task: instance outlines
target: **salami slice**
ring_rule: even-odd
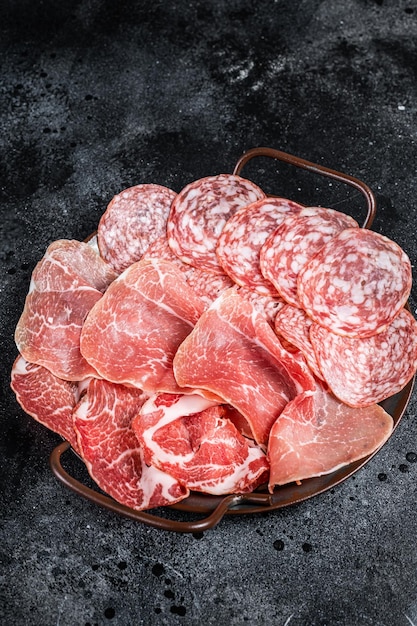
[[[236,175],[222,174],[215,176],[210,176],[190,183],[179,193],[173,202],[167,224],[168,242],[173,251],[186,263],[217,274],[223,274],[224,270],[218,262],[216,255],[216,249],[218,238],[227,220],[239,209],[265,197],[264,192],[253,183]]]
[[[417,367],[417,323],[407,310],[403,309],[385,331],[368,338],[353,338],[337,335],[314,323],[310,330],[310,337],[323,377],[336,397],[349,406],[357,407],[366,406],[380,402],[400,391],[415,374]]]
[[[410,260],[404,251],[393,241],[382,235],[366,229],[350,228],[343,231],[331,239],[301,271],[298,278],[298,295],[302,306],[314,321],[336,334],[354,337],[369,337],[387,329],[406,302],[411,289],[412,277]]]
[[[279,294],[277,289],[260,271],[260,251],[265,241],[272,232],[284,221],[287,216],[297,214],[302,210],[302,206],[285,198],[264,198],[236,212],[227,222],[219,238],[216,251],[218,260],[225,271],[238,285],[251,289],[262,295],[268,295],[275,296]]]
[[[119,273],[141,258],[143,254],[149,246],[156,238],[165,233],[166,223],[172,202],[176,195],[174,191],[166,187],[155,184],[141,184],[122,191],[112,199],[100,220],[97,233],[99,250],[102,257]]]
[[[265,278],[273,284],[278,293],[290,304],[294,306],[300,306],[297,292],[297,280],[299,272],[310,259],[334,236],[346,228],[358,227],[357,222],[349,216],[340,212],[322,207],[304,207],[299,212],[289,215],[269,236],[260,250],[260,269]]]

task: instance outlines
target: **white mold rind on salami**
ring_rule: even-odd
[[[221,174],[200,179],[189,184],[179,193],[173,202],[167,224],[168,242],[173,251],[186,263],[217,274],[223,274],[224,270],[218,262],[216,255],[216,249],[218,238],[226,222],[237,210],[265,197],[264,193],[257,185],[239,176],[228,174]]]
[[[300,306],[297,291],[297,279],[301,270],[330,239],[344,229],[358,227],[357,222],[351,217],[335,210],[322,207],[304,207],[301,211],[288,216],[269,236],[262,247],[260,253],[260,268],[262,273],[269,282],[273,284],[278,293],[290,304],[294,306]]]
[[[417,369],[417,323],[408,310],[403,309],[397,316],[386,331],[368,338],[353,338],[337,335],[316,324],[311,325],[310,337],[323,377],[336,397],[349,406],[360,407],[377,403],[397,393],[409,382]]]
[[[114,197],[109,204],[98,225],[97,239],[101,256],[119,273],[141,258],[143,254],[152,242],[166,231],[166,223],[173,199],[177,196],[176,192],[166,187],[155,184],[141,184],[126,189]]]
[[[320,325],[337,334],[354,337],[369,337],[386,329],[404,306],[410,293],[412,281],[411,265],[408,256],[396,243],[382,235],[366,229],[352,228],[343,231],[331,239],[301,271],[298,278],[298,296],[302,306],[310,317]]]

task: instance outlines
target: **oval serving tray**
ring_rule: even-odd
[[[161,508],[150,511],[137,511],[121,504],[106,495],[83,484],[64,469],[61,459],[62,455],[71,448],[69,443],[65,441],[56,446],[50,456],[50,466],[53,473],[61,483],[74,492],[90,501],[115,513],[158,529],[192,533],[205,531],[216,526],[225,515],[243,515],[268,512],[299,503],[333,488],[350,477],[367,463],[379,450],[368,456],[328,474],[304,480],[299,484],[293,483],[275,488],[271,495],[264,486],[249,494],[234,494],[223,496],[215,496],[192,492],[189,497],[179,503],[164,508],[197,515],[197,519],[175,520],[160,515]],[[370,228],[376,213],[376,201],[373,193],[365,183],[350,176],[286,153],[270,148],[255,148],[245,153],[236,164],[233,173],[239,175],[246,164],[255,157],[269,157],[353,187],[363,195],[366,202],[366,216],[362,224],[363,228]],[[382,402],[381,406],[392,416],[395,430],[408,405],[415,381],[415,376],[400,392]]]

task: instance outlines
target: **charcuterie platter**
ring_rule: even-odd
[[[408,405],[417,366],[417,325],[406,304],[411,288],[411,266],[407,255],[395,242],[370,230],[376,209],[373,193],[364,183],[352,177],[270,148],[257,148],[244,154],[231,174],[220,174],[189,183],[179,194],[158,185],[137,185],[118,194],[109,204],[100,221],[97,232],[87,243],[63,240],[52,243],[33,272],[31,286],[15,335],[19,355],[12,369],[12,387],[23,410],[65,438],[50,457],[52,471],[62,483],[80,495],[115,512],[158,528],[183,532],[203,531],[216,525],[223,516],[265,512],[301,502],[334,487],[362,467],[388,441]],[[240,173],[250,160],[260,156],[274,159],[355,188],[365,199],[366,215],[361,226],[350,215],[268,194]],[[84,463],[99,490],[84,485],[66,471],[60,457],[71,448]],[[186,513],[187,519],[172,519],[172,509]]]

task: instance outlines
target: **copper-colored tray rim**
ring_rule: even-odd
[[[88,500],[115,513],[158,529],[186,533],[203,532],[216,526],[225,515],[243,515],[268,512],[294,505],[321,494],[339,485],[369,462],[371,458],[380,451],[382,446],[370,455],[330,473],[307,479],[298,484],[292,483],[275,488],[271,495],[265,487],[248,494],[232,494],[224,496],[215,496],[192,492],[188,498],[176,504],[150,511],[137,511],[121,504],[110,497],[83,484],[68,473],[62,465],[61,458],[66,451],[71,449],[70,443],[64,441],[53,450],[50,456],[50,468],[60,482],[75,493]],[[269,157],[352,186],[361,192],[366,201],[367,209],[366,217],[362,226],[370,229],[376,213],[376,202],[372,191],[365,183],[353,177],[272,148],[253,148],[243,154],[236,164],[233,174],[239,175],[246,164],[254,157]],[[392,416],[394,424],[393,433],[398,425],[409,403],[415,380],[415,375],[400,392],[380,404]],[[167,518],[159,514],[164,509],[171,509],[205,516],[202,518],[181,521]]]

